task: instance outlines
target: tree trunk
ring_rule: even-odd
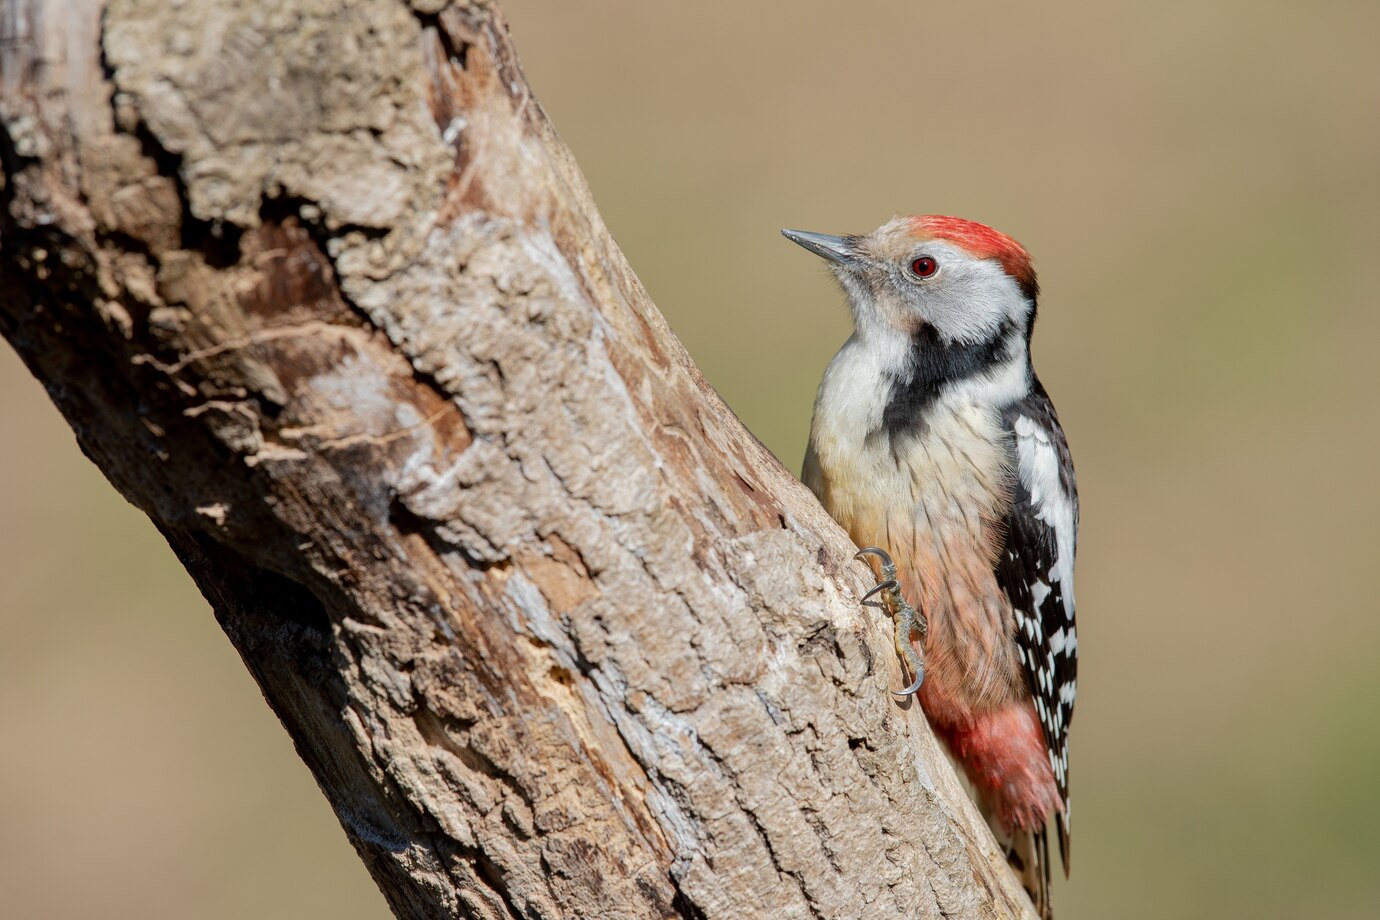
[[[857,602],[872,576],[807,491],[754,440],[700,376],[612,242],[569,155],[529,91],[495,4],[415,0],[214,0],[0,0],[1,328],[72,425],[82,449],[160,529],[205,594],[398,917],[1003,917],[1029,914],[1029,905],[917,710],[894,705],[886,691],[902,681],[884,621]]]

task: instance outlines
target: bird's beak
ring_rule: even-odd
[[[782,234],[786,238],[821,257],[844,266],[851,267],[857,265],[858,260],[850,241],[844,237],[797,230],[783,229]]]

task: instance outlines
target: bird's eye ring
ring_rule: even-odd
[[[911,272],[917,277],[923,279],[932,277],[938,272],[939,268],[937,261],[933,258],[924,256],[915,259],[911,262],[910,267]]]

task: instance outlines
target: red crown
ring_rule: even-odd
[[[951,216],[925,215],[910,218],[912,233],[919,239],[939,239],[954,243],[976,258],[990,258],[998,260],[1007,274],[1014,278],[1032,300],[1036,289],[1036,278],[1031,257],[1022,245],[1013,238],[981,223]]]

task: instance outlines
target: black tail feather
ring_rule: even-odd
[[[1069,824],[1065,813],[1058,813],[1055,817],[1059,843],[1059,848],[1063,870],[1066,880],[1069,876],[1071,863],[1071,840]]]
[[[1051,893],[1052,884],[1049,839],[1049,831],[1042,830],[1037,832],[1017,831],[1010,839],[1006,852],[1007,859],[1020,878],[1039,916],[1044,920],[1053,920]]]

